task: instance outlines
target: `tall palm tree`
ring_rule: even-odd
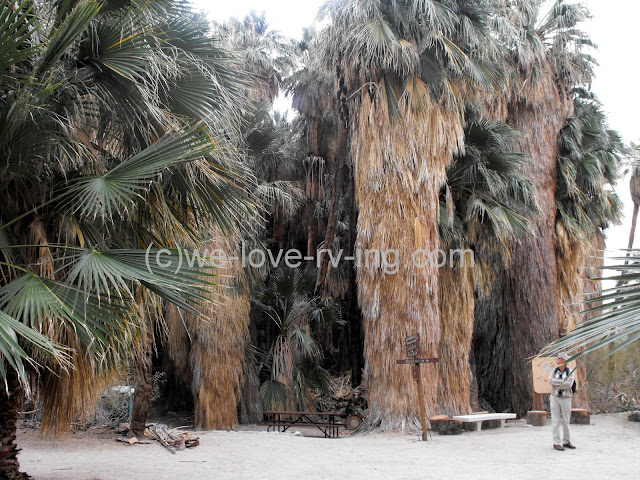
[[[560,315],[558,271],[555,254],[557,137],[572,109],[570,91],[574,86],[588,83],[592,72],[592,58],[584,53],[583,47],[593,45],[576,26],[589,15],[584,7],[557,0],[546,14],[542,15],[543,2],[535,0],[521,0],[511,5],[510,14],[500,18],[502,39],[507,48],[505,62],[513,67],[503,95],[494,100],[492,108],[496,117],[522,133],[515,148],[534,160],[525,165],[524,173],[533,183],[540,212],[532,222],[532,235],[526,239],[512,242],[510,263],[505,269],[499,257],[493,267],[497,274],[491,295],[476,304],[477,341],[474,346],[478,352],[493,349],[493,354],[478,360],[485,375],[481,380],[490,396],[489,400],[496,409],[513,411],[522,416],[531,406],[531,386],[526,359],[560,334]]]
[[[509,258],[509,240],[530,236],[529,219],[537,208],[532,185],[522,172],[523,164],[531,160],[518,153],[509,151],[518,135],[504,123],[483,120],[476,111],[467,112],[464,153],[458,154],[447,168],[447,181],[440,194],[440,241],[442,250],[458,251],[455,263],[444,265],[439,271],[439,295],[441,338],[438,351],[439,369],[438,407],[440,412],[451,414],[467,414],[478,401],[477,394],[472,398],[471,388],[475,378],[475,359],[471,356],[474,319],[475,296],[482,296],[490,286],[491,272],[483,256],[490,252],[494,255]]]
[[[181,1],[153,2],[56,2],[51,9],[30,2],[0,7],[1,96],[0,185],[4,201],[0,207],[0,315],[2,322],[0,374],[8,386],[0,394],[0,423],[3,432],[0,468],[3,478],[23,478],[16,456],[15,425],[20,396],[36,385],[43,403],[43,426],[59,429],[67,427],[71,418],[91,407],[101,381],[117,370],[138,348],[150,319],[161,311],[160,298],[197,315],[194,305],[207,303],[206,289],[214,278],[197,268],[162,268],[147,261],[160,251],[151,247],[191,246],[198,240],[202,226],[217,224],[229,232],[236,228],[238,215],[253,215],[246,193],[249,177],[232,154],[241,97],[233,67],[224,51],[216,48],[200,25],[184,17],[191,13]],[[226,119],[213,114],[224,110]]]
[[[166,320],[170,327],[167,352],[172,364],[173,375],[187,386],[194,400],[193,406],[196,427],[206,429],[228,429],[238,423],[238,405],[242,404],[246,410],[254,406],[245,404],[245,397],[251,393],[242,391],[242,385],[249,381],[258,382],[254,364],[245,361],[245,354],[253,348],[249,342],[250,310],[250,296],[263,287],[262,277],[269,267],[245,270],[239,261],[222,261],[216,270],[220,280],[208,288],[212,303],[205,305],[199,316],[181,312],[175,307],[169,307]],[[267,229],[265,213],[273,214],[277,209],[284,215],[293,215],[302,201],[303,194],[296,182],[274,179],[285,170],[283,166],[288,160],[282,144],[286,141],[285,130],[277,125],[264,105],[252,111],[243,134],[246,145],[245,163],[254,171],[257,177],[252,196],[259,207],[253,216],[245,220],[252,227],[241,236],[226,238],[219,229],[212,229],[199,248],[200,252],[224,252],[226,259],[241,257],[241,241],[246,242],[245,252],[255,248],[266,249],[266,240],[261,240]],[[259,405],[250,412],[258,421],[261,409]]]
[[[421,258],[424,268],[415,267],[412,253],[420,249],[433,252],[438,246],[437,222],[439,189],[445,178],[445,169],[454,154],[463,144],[463,113],[465,96],[478,93],[496,80],[495,70],[487,59],[494,49],[485,47],[493,43],[488,27],[491,2],[407,1],[328,1],[321,13],[331,21],[323,36],[326,58],[331,66],[343,69],[349,109],[351,152],[354,164],[355,190],[358,201],[357,250],[397,256],[398,272],[390,275],[375,263],[362,261],[357,270],[359,301],[363,311],[365,346],[365,375],[370,413],[367,420],[370,426],[380,425],[384,428],[410,428],[418,423],[418,409],[413,399],[414,386],[409,376],[401,373],[394,362],[404,354],[403,338],[419,332],[424,355],[435,355],[440,341],[437,273],[427,258]],[[430,366],[424,386],[428,410],[434,411],[437,387],[437,370]]]

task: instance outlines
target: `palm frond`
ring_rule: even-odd
[[[121,163],[101,176],[80,180],[77,186],[71,190],[72,197],[70,201],[74,205],[74,209],[89,217],[93,216],[112,217],[118,211],[126,211],[131,209],[133,199],[143,191],[147,189],[150,182],[164,170],[175,164],[190,162],[199,159],[213,151],[216,147],[208,133],[202,126],[196,125],[182,132],[171,132],[139,153]]]
[[[89,25],[99,12],[100,6],[98,2],[91,0],[85,0],[74,7],[73,9],[60,25],[55,30],[51,36],[35,68],[35,74],[36,78],[48,71],[53,66],[69,47]]]
[[[600,270],[608,271],[629,272],[622,274],[604,277],[604,279],[613,280],[618,279],[629,283],[624,287],[600,291],[585,302],[585,308],[582,313],[595,313],[596,315],[583,322],[577,324],[576,328],[563,337],[548,345],[541,351],[540,355],[556,355],[563,350],[571,355],[570,361],[580,358],[613,343],[614,347],[606,350],[603,355],[603,359],[608,357],[632,344],[640,338],[640,273],[640,250],[633,249],[628,251],[629,256],[623,257],[614,257],[607,260],[625,260],[625,265],[606,265]]]

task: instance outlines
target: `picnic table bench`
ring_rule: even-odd
[[[500,421],[500,427],[503,427],[505,420],[517,418],[515,413],[484,413],[482,414],[477,414],[453,416],[452,419],[462,421],[465,429],[470,431],[481,430],[482,421]]]
[[[279,411],[269,410],[262,412],[268,427],[267,432],[272,428],[280,432],[285,432],[290,428],[295,426],[306,427],[316,427],[324,434],[325,438],[337,438],[339,433],[339,428],[346,426],[341,422],[337,420],[343,415],[342,413],[328,412],[309,412],[287,411]]]

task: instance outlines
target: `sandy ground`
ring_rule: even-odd
[[[299,436],[289,433],[267,433],[261,426],[239,431],[221,431],[199,432],[201,445],[173,455],[157,443],[130,446],[116,441],[114,432],[85,432],[54,441],[41,440],[37,431],[20,431],[18,438],[22,469],[38,480],[51,479],[100,480],[123,479],[277,479],[444,479],[533,479],[540,480],[570,478],[577,480],[596,479],[640,478],[640,423],[627,422],[625,413],[593,416],[590,425],[572,425],[572,441],[579,448],[560,452],[552,449],[551,426],[537,427],[526,426],[522,420],[507,424],[506,428],[464,433],[457,436],[440,436],[436,434],[427,442],[418,442],[418,435],[396,432],[375,433],[332,439]]]

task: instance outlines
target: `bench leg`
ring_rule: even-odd
[[[463,428],[467,431],[480,431],[481,429],[481,422],[464,422],[463,424]]]

